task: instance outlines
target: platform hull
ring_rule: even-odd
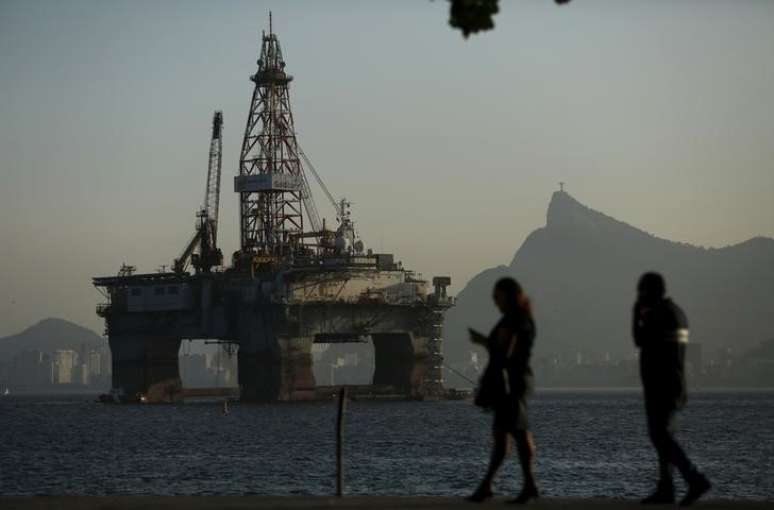
[[[313,370],[312,347],[314,343],[373,342],[375,367],[372,384],[381,392],[413,398],[436,398],[442,394],[440,342],[440,318],[445,308],[421,295],[412,300],[392,303],[362,298],[373,290],[366,284],[387,277],[377,272],[375,276],[331,273],[324,280],[335,292],[319,291],[319,273],[314,278],[317,293],[301,295],[299,290],[310,278],[285,279],[281,291],[272,281],[226,275],[170,276],[160,281],[133,277],[114,281],[111,287],[111,304],[101,312],[106,321],[113,363],[113,389],[128,401],[173,402],[182,398],[183,392],[178,365],[178,353],[182,339],[213,339],[237,345],[239,382],[242,401],[259,402],[310,400],[320,398]],[[174,294],[175,299],[164,297],[157,288]]]

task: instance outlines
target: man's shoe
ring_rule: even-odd
[[[675,495],[674,490],[670,490],[659,488],[654,493],[643,499],[641,501],[642,504],[650,505],[659,504],[675,504]]]
[[[712,486],[708,479],[702,475],[698,475],[695,479],[689,483],[687,492],[685,496],[680,502],[680,506],[690,506],[710,490]]]

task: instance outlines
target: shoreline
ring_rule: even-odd
[[[411,496],[357,496],[340,498],[323,496],[111,496],[0,496],[0,508],[7,510],[46,510],[50,509],[81,510],[96,508],[103,510],[149,510],[153,509],[166,510],[184,509],[189,510],[231,509],[235,510],[260,508],[295,509],[340,508],[379,510],[403,508],[423,509],[428,508],[451,508],[470,509],[484,507],[503,507],[508,498],[500,497],[483,504],[472,504],[459,497]],[[529,505],[550,510],[561,510],[572,508],[583,510],[643,509],[642,505],[636,500],[609,498],[542,498]],[[697,503],[697,507],[719,510],[763,510],[772,508],[774,501],[705,499]]]
[[[539,393],[578,392],[608,392],[615,393],[642,392],[641,386],[537,386],[534,392]],[[53,391],[49,392],[43,391],[28,391],[24,390],[12,392],[8,395],[0,395],[0,399],[4,398],[21,397],[92,397],[96,398],[105,391],[93,390],[85,390],[81,391],[75,390]],[[744,386],[704,386],[700,387],[689,387],[689,395],[693,393],[726,392],[774,392],[774,387]],[[463,388],[448,388],[449,390],[462,392],[473,391],[474,388]],[[188,398],[208,398],[208,397],[194,397]],[[412,400],[405,397],[403,400]],[[430,402],[434,399],[426,399]]]

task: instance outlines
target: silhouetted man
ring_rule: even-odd
[[[672,476],[672,466],[676,466],[688,485],[687,493],[680,504],[684,506],[692,504],[710,489],[711,484],[693,465],[673,436],[676,413],[685,406],[686,398],[686,386],[684,368],[685,351],[689,334],[687,318],[684,313],[672,300],[665,297],[666,291],[664,279],[660,274],[651,272],[643,275],[638,284],[638,297],[634,307],[633,320],[633,334],[635,343],[640,349],[640,367],[644,393],[649,434],[658,456],[660,479],[656,491],[641,502],[648,504],[666,504],[675,502],[675,491]]]

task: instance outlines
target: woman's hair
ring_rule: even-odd
[[[514,279],[509,277],[505,277],[498,280],[495,285],[495,291],[501,291],[505,296],[509,303],[509,308],[514,312],[521,312],[531,318],[532,314],[531,305],[529,299],[524,292],[520,284]]]

